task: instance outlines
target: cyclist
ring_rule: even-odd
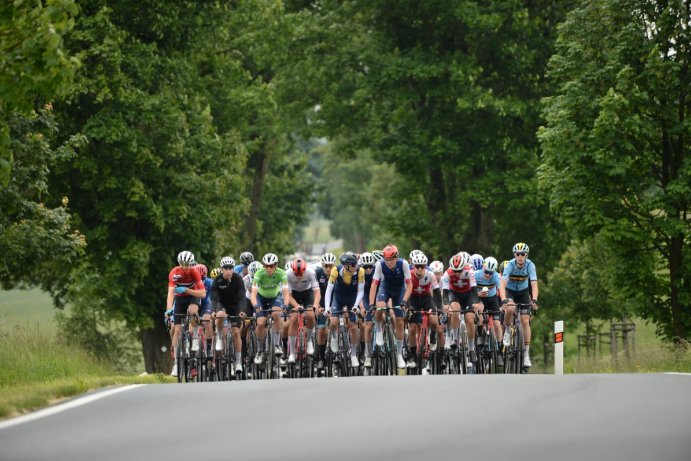
[[[239,274],[243,277],[247,275],[249,266],[254,260],[254,257],[252,253],[248,251],[241,253],[239,260],[240,264],[234,266],[234,271]]]
[[[437,304],[439,317],[439,324],[436,331],[439,339],[439,346],[445,348],[449,348],[450,340],[447,344],[445,333],[446,316],[443,311],[441,299],[439,304]],[[441,290],[443,283],[444,265],[441,261],[435,260],[428,266],[433,273],[438,284]],[[431,350],[436,350],[436,346],[435,342],[431,340]]]
[[[282,356],[283,352],[281,345],[282,309],[284,300],[290,300],[285,271],[277,267],[278,257],[272,253],[267,253],[262,260],[263,267],[256,272],[252,283],[251,302],[257,312],[257,324],[256,328],[257,346],[257,354],[254,361],[258,365],[262,363],[263,357],[264,342],[266,335],[265,327],[267,314],[266,310],[270,310],[273,321],[272,338],[275,349],[274,352],[276,356]]]
[[[206,297],[206,290],[199,273],[194,267],[195,263],[193,254],[188,251],[181,251],[177,257],[178,265],[170,271],[168,279],[168,291],[166,309],[168,316],[172,311],[174,315],[173,352],[175,356],[184,314],[192,316],[190,324],[190,331],[192,335],[191,351],[195,352],[199,350],[198,332],[197,328],[199,307],[201,303],[201,298]],[[171,376],[177,376],[177,363],[174,364]]]
[[[376,264],[372,284],[369,295],[371,305],[376,301],[376,308],[385,308],[390,299],[394,307],[397,356],[397,365],[400,369],[407,367],[402,355],[404,332],[403,308],[407,308],[407,304],[412,292],[412,285],[409,265],[407,261],[398,257],[398,248],[392,244],[388,244],[383,251],[383,261]],[[383,346],[383,311],[375,312],[376,329],[375,339],[378,346]]]
[[[211,324],[212,320],[211,319],[213,312],[213,308],[211,304],[211,290],[213,279],[207,277],[208,271],[207,267],[203,264],[198,264],[195,266],[198,271],[205,287],[206,292],[206,296],[201,299],[200,313],[203,321],[202,326],[206,340],[207,355],[210,355],[213,336],[213,328]]]
[[[295,353],[298,325],[298,314],[290,311],[294,308],[319,305],[321,295],[320,288],[313,270],[307,267],[306,261],[300,257],[292,261],[291,267],[287,274],[287,280],[288,286],[291,291],[290,301],[287,306],[290,315],[289,320],[289,329],[288,333],[289,351],[288,363],[295,363]],[[309,356],[314,354],[314,347],[312,337],[315,324],[315,315],[314,310],[305,311],[305,322],[307,338],[306,352]]]
[[[478,297],[474,270],[470,264],[470,255],[466,252],[460,252],[451,258],[448,269],[444,276],[443,283],[443,293],[445,309],[448,313],[449,307],[453,311],[463,311],[467,330],[470,361],[476,363],[475,342],[475,331],[476,311],[481,311],[484,307]],[[449,321],[450,327],[455,334],[460,325],[460,318],[453,314]],[[453,338],[452,349],[456,344],[457,338]]]
[[[476,282],[478,286],[478,295],[480,300],[484,306],[484,311],[492,314],[493,318],[493,326],[497,340],[502,337],[502,328],[500,320],[501,312],[497,294],[500,283],[500,277],[497,272],[498,262],[494,257],[489,257],[484,260],[482,269],[476,270],[475,274]],[[503,366],[503,357],[499,354],[497,360],[497,366]]]
[[[361,313],[365,313],[363,332],[365,348],[365,358],[364,367],[371,367],[372,345],[372,329],[373,325],[372,308],[373,306],[369,304],[368,294],[371,288],[374,272],[375,256],[370,252],[364,252],[359,259],[359,264],[365,273],[364,295],[360,307],[362,308]]]
[[[505,346],[510,345],[510,329],[515,311],[515,303],[529,304],[537,311],[538,285],[535,264],[528,258],[529,248],[526,243],[520,242],[513,246],[514,259],[510,260],[505,267],[501,277],[500,292],[504,306],[505,324],[505,332],[503,340]],[[530,313],[521,315],[524,340],[524,352],[523,367],[531,367],[529,352],[531,338],[530,319]]]
[[[235,318],[230,319],[231,331],[235,353],[235,373],[242,372],[242,339],[240,328],[243,322],[236,317],[246,317],[245,286],[242,277],[234,271],[235,264],[232,257],[226,256],[221,259],[220,264],[223,273],[213,280],[212,290],[212,301],[216,319],[216,349],[221,351],[226,334],[221,335],[221,332],[225,332],[224,327],[227,315]]]
[[[420,323],[422,325],[422,318],[421,311],[430,311],[432,315],[429,316],[429,327],[430,331],[436,331],[438,327],[437,310],[437,305],[441,306],[441,291],[433,272],[427,268],[428,258],[421,252],[414,254],[411,262],[413,266],[412,283],[412,290],[410,300],[410,307],[409,311],[411,314],[409,319],[408,354],[409,359],[407,365],[410,369],[416,367],[415,357],[417,352],[417,337]],[[438,301],[436,305],[432,295]]]
[[[336,257],[331,252],[326,252],[320,258],[320,267],[315,270],[315,274],[320,290],[320,299],[317,320],[317,349],[318,361],[317,368],[321,370],[324,364],[326,344],[327,339],[326,318],[324,311],[327,287],[331,272],[336,262]]]
[[[357,267],[358,260],[354,253],[347,251],[338,258],[342,264],[332,269],[326,293],[325,312],[333,315],[330,320],[329,327],[331,334],[331,348],[334,353],[338,352],[337,330],[339,325],[339,317],[344,314],[343,307],[350,307],[348,328],[350,333],[351,357],[351,367],[359,367],[359,361],[357,355],[359,342],[356,316],[359,311],[358,307],[364,295],[365,276],[364,269]],[[333,311],[331,297],[333,293]]]

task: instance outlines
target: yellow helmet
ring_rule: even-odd
[[[503,273],[504,270],[506,266],[509,262],[508,260],[504,260],[498,267],[498,269],[497,269],[499,273]]]
[[[214,279],[219,275],[220,275],[221,271],[219,268],[215,268],[211,270],[210,275],[211,278]]]

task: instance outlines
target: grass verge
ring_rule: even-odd
[[[43,407],[64,398],[73,396],[99,387],[125,384],[174,382],[175,379],[164,375],[138,376],[119,374],[115,367],[100,360],[88,351],[72,344],[58,336],[54,329],[16,325],[0,328],[0,418],[12,416]]]

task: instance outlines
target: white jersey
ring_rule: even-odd
[[[303,274],[302,277],[298,278],[291,269],[286,272],[288,286],[291,291],[302,292],[310,290],[319,290],[319,285],[317,281],[315,272],[311,268],[307,268]]]
[[[414,272],[411,277],[413,286],[412,292],[412,296],[416,296],[420,297],[425,296],[432,294],[432,290],[439,289],[439,285],[434,275],[430,270],[427,270],[421,278],[418,278]]]
[[[247,299],[251,299],[252,279],[249,273],[243,277],[243,280],[246,291],[245,295]]]

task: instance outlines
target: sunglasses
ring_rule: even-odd
[[[222,269],[225,270],[232,270],[235,268],[232,266],[223,266]]]
[[[362,265],[363,269],[368,270],[368,269],[372,269],[375,267],[372,265]]]
[[[463,272],[462,268],[461,270],[451,270],[455,273],[459,273]]]
[[[272,264],[274,265],[265,265],[264,268],[266,269],[275,268],[276,266],[276,264]]]
[[[415,269],[426,269],[426,266],[424,265],[414,265]]]
[[[519,253],[515,253],[515,256],[526,256],[526,253],[525,252],[521,252]]]
[[[387,262],[393,262],[397,261],[397,258],[385,258],[383,259]]]
[[[492,275],[494,272],[495,271],[488,270],[484,270],[484,273],[488,275]]]

